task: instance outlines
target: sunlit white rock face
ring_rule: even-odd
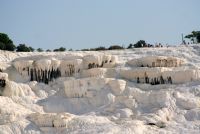
[[[29,70],[32,66],[33,62],[33,60],[19,60],[21,61],[17,61],[13,63],[14,66],[18,72],[22,75],[28,75],[29,74]]]
[[[93,97],[95,92],[96,91],[100,90],[105,87],[108,82],[109,81],[110,81],[109,79],[101,78],[84,78],[86,79],[69,80],[64,82],[65,89],[65,93],[67,97],[71,98],[76,97],[78,98],[83,97],[81,98],[86,97]]]
[[[82,59],[76,59],[72,60],[62,60],[61,62],[61,66],[60,64],[59,70],[61,70],[61,76],[73,76],[75,74],[80,73],[80,72],[82,69]]]
[[[185,62],[186,61],[180,58],[173,57],[159,56],[147,56],[149,57],[144,57],[136,59],[133,59],[127,62],[129,65],[137,67],[178,67],[184,64]]]
[[[109,80],[109,85],[111,88],[112,92],[116,95],[121,95],[125,89],[126,85],[126,81],[122,80],[111,80],[110,82]]]
[[[54,79],[58,78],[59,77],[79,77],[81,73],[84,77],[90,77],[99,75],[103,75],[103,70],[99,73],[95,72],[94,74],[91,70],[86,73],[87,69],[98,68],[105,68],[103,67],[109,68],[114,67],[116,63],[117,58],[115,56],[107,55],[87,55],[81,58],[79,56],[76,60],[76,57],[68,59],[69,58],[58,59],[60,60],[53,58],[54,59],[50,59],[44,58],[46,59],[29,60],[25,59],[26,60],[18,60],[13,62],[13,65],[19,73],[23,76],[28,76],[30,80],[31,81],[35,81],[42,82],[47,84]]]
[[[200,79],[200,70],[196,69],[184,69],[176,70],[160,67],[162,68],[144,68],[124,70],[123,69],[121,70],[120,74],[122,77],[138,83],[146,83],[154,85],[161,84],[178,84],[188,82],[195,81]]]
[[[90,68],[92,69],[84,70],[81,72],[81,77],[85,78],[86,77],[104,77],[104,76],[107,71],[107,69],[105,68]]]
[[[84,69],[98,68],[101,67],[109,68],[114,67],[117,61],[117,58],[115,56],[107,55],[87,55],[89,56],[84,56],[83,59],[84,63],[83,64]]]
[[[68,122],[73,118],[73,115],[68,113],[61,113],[57,114],[51,113],[42,114],[38,113],[32,113],[34,114],[30,114],[28,117],[30,120],[34,122],[37,126],[42,127],[66,127]]]
[[[32,112],[31,111],[30,109],[26,109],[25,107],[20,104],[15,102],[15,101],[10,98],[2,96],[0,98],[0,125],[4,125],[8,123],[11,123],[18,120],[19,118],[23,118],[26,115]]]
[[[185,46],[162,48],[148,48],[128,50],[93,52],[94,51],[84,52],[79,51],[73,52],[46,52],[40,53],[36,52],[30,53],[26,53],[8,52],[0,51],[0,134],[67,134],[86,134],[84,133],[123,134],[164,133],[187,133],[200,134],[200,69],[200,47],[197,45],[186,47]]]

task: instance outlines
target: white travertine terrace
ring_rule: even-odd
[[[50,70],[51,68],[50,69],[51,64],[51,60],[47,59],[42,59],[40,60],[34,61],[33,63],[33,67],[37,70]]]
[[[20,74],[24,76],[28,75],[29,72],[32,67],[33,63],[33,60],[21,60],[19,61],[15,61],[13,64],[16,69]]]
[[[114,95],[121,95],[125,89],[126,85],[126,81],[122,80],[110,80],[108,83],[111,88],[112,92],[113,90]]]
[[[86,97],[90,98],[94,96],[94,92],[95,94],[97,90],[98,91],[106,87],[107,86],[109,86],[112,91],[113,91],[114,95],[118,95],[122,94],[122,93],[125,89],[126,85],[126,81],[117,79],[105,78],[85,78],[81,79],[78,79],[65,81],[64,83],[65,89],[65,93],[67,97],[72,98],[81,98]]]
[[[200,46],[197,45],[193,46],[183,46],[163,48],[145,48],[129,50],[118,50],[98,52],[94,51],[83,52],[79,51],[67,52],[45,52],[41,53],[35,52],[26,53],[8,52],[0,51],[0,65],[2,65],[0,71],[0,100],[0,134],[53,134],[57,133],[62,134],[83,134],[87,133],[124,134],[163,133],[186,133],[199,134],[200,132],[200,70]]]
[[[116,56],[106,55],[104,55],[103,58],[102,63],[104,63],[103,66],[105,68],[110,68],[114,67],[117,62],[117,60],[118,60]]]
[[[5,73],[0,72],[0,79],[2,79],[7,80],[8,79],[8,75],[9,74]]]
[[[108,78],[86,78],[82,79],[70,80],[64,82],[65,89],[65,93],[67,97],[72,98],[76,98],[89,97],[93,97],[93,93],[96,91],[100,90],[105,87],[107,83],[108,83],[110,79]]]
[[[74,117],[72,114],[66,113],[61,113],[57,114],[53,113],[47,113],[43,114],[39,113],[35,113],[31,114],[27,117],[37,125],[40,127],[66,127],[68,122]]]
[[[56,70],[60,67],[61,61],[56,59],[52,59],[51,62],[50,69]]]
[[[0,96],[0,126],[3,125],[14,122],[15,120],[15,122],[20,118],[25,117],[23,116],[31,113],[31,110],[30,109],[26,109],[24,106],[19,103],[16,103],[14,100],[14,99],[8,97],[2,96]],[[1,128],[0,131],[1,133]]]
[[[166,68],[162,68],[162,67],[160,68],[146,68],[123,70],[120,71],[120,75],[124,78],[128,79],[132,81],[134,81],[138,83],[149,83],[153,85],[161,84],[165,84],[169,83],[178,84],[193,81],[200,80],[200,70],[196,69],[192,69],[182,70],[184,69],[177,70],[173,70]]]
[[[174,57],[158,56],[147,56],[149,57],[144,57],[136,59],[133,59],[127,62],[129,65],[137,67],[178,67],[184,64],[185,62],[185,60],[178,58]]]
[[[62,60],[60,65],[59,69],[61,72],[61,76],[73,76],[73,74],[75,74],[79,73],[82,69],[82,59],[76,59],[72,60]]]
[[[84,70],[81,72],[81,77],[85,78],[86,77],[103,77],[107,71],[107,69],[105,68],[90,68],[92,69]]]
[[[54,79],[60,77],[79,77],[81,73],[84,76],[89,77],[98,76],[98,74],[93,74],[92,75],[92,70],[87,72],[89,73],[88,74],[84,72],[88,69],[104,67],[109,68],[114,67],[117,59],[116,56],[106,55],[89,55],[82,57],[82,60],[79,56],[77,59],[66,59],[64,58],[60,60],[54,58],[50,59],[44,58],[46,59],[28,60],[18,60],[13,63],[14,66],[22,76],[29,76],[31,81],[35,81],[42,82],[47,84]]]
[[[10,96],[8,97],[15,96],[20,96],[18,97],[27,96],[35,96],[33,91],[32,90],[27,84],[23,84],[21,83],[19,84],[15,82],[11,81],[7,81],[6,84],[5,88],[3,92],[3,96]]]
[[[87,55],[89,56],[84,56],[83,59],[83,68],[86,69],[96,68],[101,67],[110,68],[114,67],[117,61],[117,60],[116,56],[106,55]]]

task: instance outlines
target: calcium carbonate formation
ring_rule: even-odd
[[[48,59],[28,60],[19,60],[14,62],[13,64],[14,66],[18,71],[21,75],[30,77],[30,81],[35,81],[42,82],[47,84],[54,79],[61,77],[70,77],[74,76],[75,77],[80,74],[82,73],[83,76],[90,76],[90,77],[94,75],[97,76],[98,74],[94,74],[84,73],[85,70],[87,70],[95,68],[110,68],[115,66],[116,62],[116,58],[115,56],[105,55],[96,55],[98,56],[92,55],[89,55],[82,57],[82,59],[70,59],[72,60],[67,59],[65,60],[64,58],[60,60],[54,59]],[[100,75],[104,72],[100,73],[99,74]],[[93,71],[88,71],[91,72]]]
[[[147,56],[149,57],[145,57],[134,59],[133,59],[127,62],[129,65],[139,67],[177,67],[181,66],[186,62],[182,59],[174,57],[158,56]]]
[[[30,114],[28,117],[28,118],[40,127],[66,127],[67,123],[72,119],[73,119],[74,116],[72,114],[66,113],[61,113],[57,114],[53,113],[48,113],[44,114],[38,113],[32,113],[34,114]]]
[[[122,69],[120,73],[121,76],[135,82],[140,83],[145,83],[153,85],[162,84],[173,84],[171,83],[178,84],[193,81],[199,80],[200,78],[200,70],[196,69],[190,69],[180,68],[180,66],[182,66],[185,61],[181,59],[173,57],[155,56],[151,56],[149,57],[145,57],[128,61],[128,64],[136,67],[132,69]]]
[[[5,59],[1,62],[0,79],[0,134],[6,134],[10,133],[17,134],[44,134],[52,134],[56,133],[61,134],[67,133],[71,134],[76,133],[109,133],[113,134],[124,133],[135,133],[139,134],[146,133],[191,133],[198,134],[200,131],[200,87],[199,83],[200,77],[198,50],[177,47],[176,48],[154,48],[131,50],[96,52],[70,52],[56,53],[44,52],[42,56],[37,53],[12,53],[13,58]],[[7,54],[0,51],[0,60]],[[174,52],[176,50],[173,57],[166,52]],[[195,60],[189,55],[197,56]],[[159,56],[162,54],[166,56]]]

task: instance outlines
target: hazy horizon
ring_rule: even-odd
[[[199,0],[169,0],[165,1],[155,0],[148,1],[142,0],[127,0],[123,1],[119,0],[104,0],[98,1],[86,0],[82,1],[78,0],[60,0],[56,1],[50,0],[45,0],[41,1],[37,0],[31,1],[22,0],[20,1],[2,0],[0,6],[0,13],[1,19],[0,32],[8,34],[15,44],[15,45],[24,44],[31,46],[35,48],[52,49],[57,48],[62,46],[68,49],[72,48],[73,49],[92,48],[100,46],[104,46],[107,47],[111,45],[123,45],[127,47],[129,43],[134,43],[142,39],[149,43],[180,44],[181,40],[181,34],[187,34],[194,30],[200,30],[200,17],[198,17],[200,10],[199,8],[200,2]]]

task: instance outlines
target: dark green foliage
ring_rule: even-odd
[[[111,46],[107,49],[110,50],[123,49],[125,49],[121,46],[117,45],[112,45],[114,46]]]
[[[13,42],[8,36],[8,35],[4,33],[0,33],[0,42],[4,43],[5,44],[12,44]]]
[[[47,49],[46,52],[51,52],[51,50],[49,49]]]
[[[37,51],[39,52],[43,52],[43,49],[42,48],[38,48]]]
[[[16,47],[14,44],[10,43],[11,44],[6,44],[5,47],[4,51],[5,50],[9,51],[13,51],[17,48]]]
[[[96,51],[100,51],[107,50],[105,47],[101,46],[94,49]]]
[[[200,33],[197,37],[197,42],[200,43]]]
[[[32,53],[35,49],[31,47],[29,47],[29,48]]]
[[[81,49],[81,51],[90,51],[90,49]]]
[[[134,45],[132,44],[128,44],[130,45],[126,48],[129,49],[133,48]]]
[[[61,48],[60,46],[59,51],[66,51],[66,48],[62,47]]]
[[[62,47],[61,47],[57,49],[52,50],[55,52],[59,52],[58,51],[62,52],[66,51],[66,48]]]
[[[138,41],[136,44],[134,44],[135,49],[136,48],[144,47],[146,44],[147,43],[143,40]]]
[[[18,45],[16,51],[19,52],[30,52],[31,51],[30,47],[29,47],[24,44],[19,44],[19,47]]]
[[[112,50],[120,49],[124,49],[124,47],[118,45],[115,45],[111,46],[108,48],[102,46],[95,48],[85,49],[81,49],[81,51],[99,51]]]
[[[89,51],[96,51],[95,48],[90,48]]]
[[[5,48],[5,44],[1,42],[0,43],[0,50],[4,50]]]
[[[9,38],[7,34],[3,33],[0,33],[0,49],[3,50],[14,51],[16,47],[13,43],[13,41]]]
[[[186,35],[185,38],[192,39],[190,40],[194,43],[200,43],[200,31],[192,31],[191,34]],[[195,42],[195,38],[196,40],[198,42]]]

